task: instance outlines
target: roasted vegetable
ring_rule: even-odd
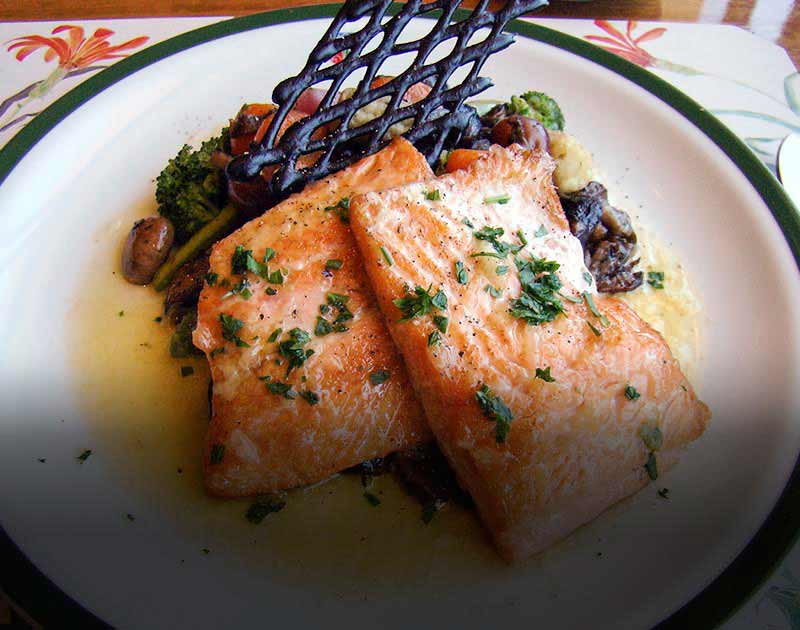
[[[512,96],[511,101],[507,106],[509,114],[517,114],[533,118],[539,121],[547,130],[556,130],[560,131],[564,129],[564,116],[557,102],[549,96],[541,92],[530,91],[518,96]]]
[[[153,280],[153,285],[156,290],[160,291],[166,288],[170,283],[172,278],[178,269],[210,246],[229,232],[235,223],[237,211],[232,205],[227,205],[209,222],[208,222],[185,243],[173,251],[171,255],[158,271]]]
[[[171,221],[175,229],[176,242],[185,242],[219,214],[227,199],[227,184],[223,173],[211,163],[211,155],[217,151],[230,152],[228,128],[218,136],[203,142],[200,149],[196,150],[186,144],[161,172],[156,181],[156,199],[159,204],[159,213]]]

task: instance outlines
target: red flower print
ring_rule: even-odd
[[[595,25],[607,33],[610,37],[590,35],[584,36],[588,40],[602,44],[601,48],[618,55],[633,63],[646,68],[656,65],[658,60],[640,46],[640,44],[660,38],[668,30],[662,27],[654,28],[645,32],[637,37],[634,37],[634,31],[639,23],[635,21],[628,21],[626,35],[621,32],[607,21],[603,20],[594,20]]]
[[[59,67],[69,70],[86,68],[99,61],[120,58],[128,55],[122,51],[128,51],[140,46],[150,39],[146,36],[137,37],[117,45],[111,45],[108,40],[115,33],[111,29],[99,28],[88,38],[84,38],[84,28],[72,25],[61,25],[52,30],[52,37],[30,35],[13,39],[7,49],[9,53],[16,49],[16,60],[22,61],[35,51],[45,48],[44,61],[49,62],[57,58]],[[66,38],[55,36],[61,33],[66,33]]]

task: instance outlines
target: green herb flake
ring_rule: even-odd
[[[222,334],[223,338],[229,341],[234,342],[237,347],[249,347],[249,344],[241,339],[237,334],[244,324],[241,320],[239,320],[228,314],[220,313],[219,320],[222,325]]]
[[[433,347],[439,345],[441,340],[441,336],[438,330],[434,330],[436,331],[431,332],[428,338],[427,343],[428,347]]]
[[[281,270],[275,270],[268,273],[266,280],[271,284],[275,284],[282,285],[284,280],[284,275]]]
[[[349,198],[345,197],[340,200],[337,204],[323,208],[326,211],[333,211],[339,218],[342,223],[349,224],[349,216],[350,202]]]
[[[498,204],[502,205],[508,203],[511,199],[510,195],[506,194],[501,194],[499,195],[491,196],[484,198],[484,203],[489,204]]]
[[[401,311],[403,316],[400,321],[407,321],[419,316],[423,316],[431,312],[435,308],[442,310],[446,308],[447,304],[447,299],[445,294],[440,289],[435,295],[431,296],[430,291],[432,287],[430,285],[427,290],[419,286],[416,286],[413,295],[393,300],[393,304]]]
[[[320,304],[319,309],[320,313],[324,315],[328,313],[330,310],[330,306],[327,304]]]
[[[277,290],[272,287],[267,287],[265,291],[266,294],[272,296],[276,295],[277,294]]]
[[[624,395],[628,400],[633,401],[640,398],[641,394],[631,385],[629,384],[625,386]]]
[[[285,500],[277,496],[267,496],[259,498],[256,502],[251,504],[245,514],[245,518],[250,522],[254,524],[259,524],[270,514],[278,512],[284,508],[286,504]]]
[[[465,268],[463,263],[460,261],[455,262],[455,267],[456,279],[459,284],[463,285],[467,285],[469,280],[468,274]]]
[[[209,272],[205,274],[204,278],[208,286],[212,286],[216,285],[219,277],[217,273],[213,272]]]
[[[594,302],[593,296],[587,292],[583,292],[582,295],[590,311],[593,315],[599,319],[604,326],[609,326],[610,324],[608,318],[597,309]]]
[[[319,403],[320,399],[318,394],[310,390],[306,390],[299,392],[299,396],[303,399],[310,405],[315,405]]]
[[[648,458],[644,466],[650,479],[653,481],[657,480],[659,475],[658,470],[657,462],[656,458],[655,453],[651,452],[648,454]]]
[[[223,460],[225,451],[225,445],[218,443],[212,446],[210,451],[209,464],[214,465],[220,464]]]
[[[364,492],[363,496],[369,504],[370,506],[375,507],[379,506],[381,504],[381,500],[377,496],[370,492]]]
[[[223,300],[227,299],[235,295],[240,295],[244,299],[248,299],[253,295],[249,287],[249,282],[247,278],[243,278],[240,282],[234,285],[233,286],[230,291],[229,291],[222,296]]]
[[[125,313],[124,310],[122,310],[118,312],[118,316],[121,317],[123,317]]]
[[[275,395],[281,396],[292,401],[296,398],[296,394],[293,390],[291,384],[272,380],[272,376],[265,376],[263,377],[259,377],[260,380],[264,381],[268,391]]]
[[[393,266],[394,262],[391,256],[388,251],[385,247],[381,246],[380,249],[382,255],[389,267]]]
[[[449,318],[444,316],[438,315],[434,315],[433,320],[434,324],[437,328],[442,334],[446,334],[449,321]]]
[[[509,267],[505,265],[498,265],[495,269],[495,273],[498,275],[504,275],[508,273]]]
[[[370,373],[369,378],[370,382],[373,386],[377,386],[385,382],[389,379],[391,375],[389,370],[377,370]]]
[[[549,365],[547,368],[543,369],[537,367],[535,373],[535,377],[549,383],[555,382],[556,378],[553,378],[550,372],[551,369]]]
[[[185,365],[180,367],[180,371],[181,377],[186,377],[190,376],[194,374],[194,368],[191,366]]]
[[[503,443],[506,441],[514,416],[512,412],[498,396],[494,394],[488,386],[484,384],[476,391],[476,399],[481,410],[486,418],[495,423],[495,438],[497,443]]]
[[[439,189],[424,192],[424,195],[427,200],[434,201],[441,201],[441,195]]]
[[[248,269],[248,259],[252,259],[252,250],[247,250],[241,245],[236,245],[235,249],[231,257],[231,270],[233,275],[238,275],[246,273]]]
[[[334,330],[330,322],[321,316],[317,316],[314,331],[315,336],[324,336],[329,334]]]
[[[475,238],[489,243],[496,252],[478,252],[471,255],[471,257],[478,257],[483,256],[501,259],[506,257],[509,252],[518,252],[523,246],[513,246],[499,239],[506,233],[502,227],[486,226],[472,234]]]
[[[639,434],[647,449],[654,452],[660,450],[663,442],[663,436],[661,431],[657,425],[648,423],[644,423],[640,428]]]
[[[305,350],[304,347],[308,344],[311,339],[309,333],[299,328],[294,328],[288,332],[289,339],[279,342],[279,353],[288,360],[287,376],[294,368],[302,366],[309,357],[313,354],[313,350]]]
[[[667,488],[662,488],[657,491],[658,496],[664,499],[669,499],[669,489]]]
[[[283,329],[281,328],[277,328],[272,332],[268,338],[268,342],[271,343],[275,342],[279,338],[283,331]]]
[[[560,314],[564,312],[563,304],[559,298],[562,285],[556,273],[560,267],[559,263],[532,256],[530,260],[515,259],[522,291],[519,297],[513,300],[510,305],[509,313],[514,317],[522,319],[531,325],[538,325],[552,321]]]
[[[491,285],[487,284],[483,289],[490,294],[495,299],[500,298],[502,294],[501,290]]]
[[[462,224],[463,224],[469,228],[472,229],[474,229],[474,225],[473,224],[469,219],[466,218],[462,220]]]
[[[593,279],[592,275],[588,272],[584,271],[582,275],[586,283],[591,286],[593,283]]]
[[[519,229],[516,233],[516,234],[522,245],[522,247],[528,246],[528,242],[524,234],[523,230]]]
[[[328,259],[325,264],[325,270],[340,270],[343,264],[342,260],[336,259]]]
[[[588,326],[595,336],[599,337],[602,336],[602,331],[601,331],[588,320],[585,320]]]
[[[664,289],[664,285],[665,273],[658,271],[648,271],[647,274],[647,283],[654,289],[659,290]]]
[[[86,449],[75,459],[79,460],[81,462],[85,462],[92,454],[93,451],[90,449]]]
[[[536,238],[540,238],[548,234],[548,229],[542,224],[536,231],[534,235]]]

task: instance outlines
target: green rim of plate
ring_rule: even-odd
[[[665,81],[644,69],[578,38],[538,25],[515,20],[507,30],[527,38],[553,46],[593,62],[627,79],[657,97],[692,123],[718,146],[741,171],[762,198],[780,227],[800,269],[800,217],[781,186],[757,157],[728,128],[696,102]],[[160,60],[203,43],[250,30],[291,22],[334,17],[341,4],[327,4],[272,11],[223,21],[182,34],[159,43],[120,61],[77,86],[43,111],[14,136],[0,152],[0,185],[29,150],[65,117],[99,93],[128,76]],[[795,542],[800,525],[800,510],[792,508],[800,504],[800,459],[773,509],[753,538],[729,566],[695,597],[659,624],[658,628],[708,627],[720,624],[737,610],[769,576]],[[15,556],[17,565],[27,564],[27,571],[39,574],[32,580],[24,580],[27,585],[39,584],[49,593],[55,586],[15,549],[7,548],[14,543],[5,540],[3,557]],[[36,595],[19,593],[20,602],[36,602]],[[13,586],[3,580],[6,590],[13,591]],[[73,606],[82,608],[78,602],[69,600]],[[94,619],[86,610],[87,620]]]

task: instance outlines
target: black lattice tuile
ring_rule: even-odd
[[[487,0],[481,0],[463,20],[453,20],[461,0],[410,0],[391,16],[391,0],[347,0],[322,38],[312,51],[301,73],[281,82],[272,93],[278,109],[263,139],[250,147],[249,152],[232,160],[227,169],[228,177],[235,181],[247,181],[257,176],[264,167],[277,165],[270,182],[271,196],[277,200],[301,188],[308,182],[322,178],[349,165],[365,155],[376,152],[385,144],[387,130],[397,122],[413,119],[412,127],[404,136],[423,152],[430,163],[434,163],[442,151],[454,147],[470,124],[475,124],[475,112],[464,101],[491,86],[491,80],[478,75],[490,55],[509,46],[514,38],[502,30],[510,20],[546,4],[546,0],[506,0],[499,9],[490,12]],[[303,91],[321,84],[329,84],[317,111],[290,126],[276,143],[278,131]],[[399,55],[414,56],[409,67],[387,83],[375,88],[369,86],[387,59]],[[401,34],[413,18],[426,15],[435,19],[435,25],[427,35],[415,41],[399,42]],[[360,108],[384,97],[390,100],[383,114],[363,125],[350,128],[351,118]],[[417,82],[426,82],[432,89],[426,97],[413,104],[401,101],[407,90]],[[346,80],[356,72],[364,72],[352,97],[337,104],[336,97]],[[443,42],[454,42],[452,52],[437,61],[427,61],[433,51]],[[466,79],[457,85],[447,85],[451,77],[459,68],[468,68]],[[353,33],[342,30],[364,19],[367,23]],[[301,166],[297,160],[307,154],[319,154]],[[484,39],[470,44],[472,36],[486,32]],[[368,52],[363,52],[377,37],[380,45]],[[331,58],[343,56],[340,62],[332,63]]]

